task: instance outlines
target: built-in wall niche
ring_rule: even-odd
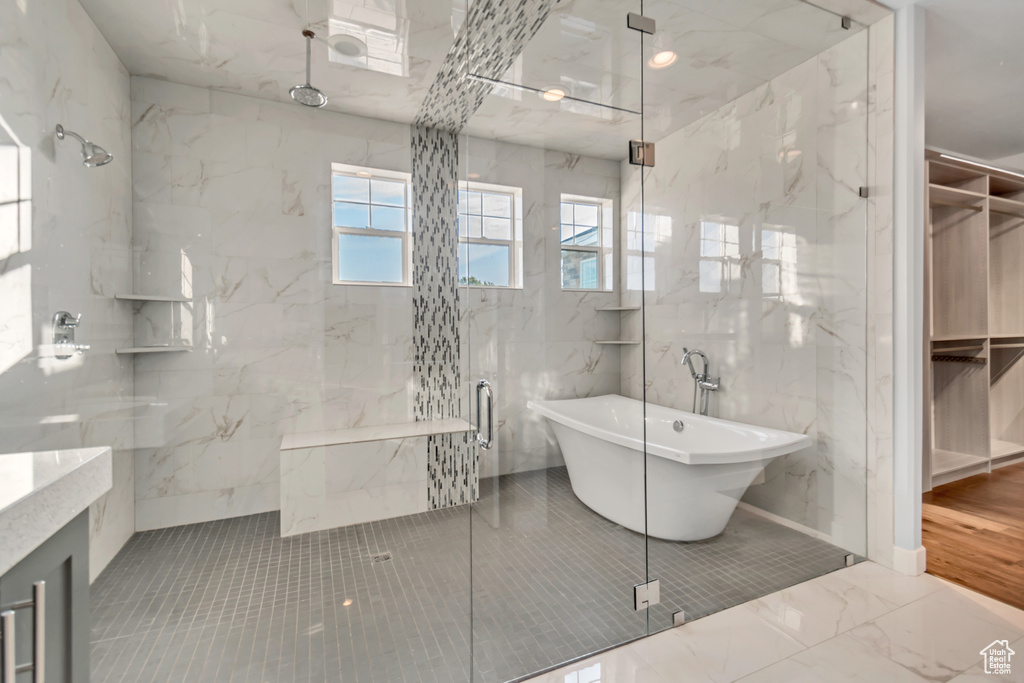
[[[133,342],[131,346],[114,350],[118,354],[133,354],[179,352],[192,351],[192,299],[181,296],[167,296],[143,294],[116,294],[115,299],[133,307]]]
[[[925,416],[925,433],[930,452],[930,481],[933,486],[1024,460],[1024,342],[1024,177],[959,161],[929,151],[927,165],[928,184],[927,281],[926,331],[929,339],[926,379],[932,406]]]

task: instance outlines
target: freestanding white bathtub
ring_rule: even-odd
[[[738,423],[648,404],[646,419],[646,499],[644,469],[644,403],[614,394],[592,398],[528,402],[529,408],[550,420],[563,455],[573,491],[582,502],[602,516],[636,532],[671,541],[697,541],[722,533],[746,488],[772,459],[811,446],[811,439],[805,435]],[[681,433],[672,426],[678,420],[684,425]]]

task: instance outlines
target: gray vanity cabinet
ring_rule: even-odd
[[[89,513],[85,510],[0,578],[0,612],[34,600],[37,582],[44,581],[44,608],[44,683],[87,683],[89,678],[88,523]],[[20,666],[34,662],[36,606],[26,606],[14,611],[15,663]],[[0,667],[0,683],[27,683],[37,680],[30,670],[15,675],[13,682],[3,678],[4,667]]]

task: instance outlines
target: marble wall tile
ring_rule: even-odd
[[[139,291],[194,297],[182,319],[190,325],[193,353],[143,356],[134,361],[139,392],[176,405],[164,423],[153,423],[134,459],[138,507],[146,528],[276,508],[277,494],[260,497],[280,477],[264,468],[277,457],[281,434],[351,426],[403,423],[417,419],[416,342],[413,288],[331,286],[330,163],[335,162],[413,172],[413,132],[409,127],[136,77],[132,79],[134,148],[139,174],[135,196],[134,277]],[[498,445],[485,457],[487,470],[518,471],[562,463],[548,426],[525,408],[531,398],[561,398],[618,392],[620,372],[618,350],[594,345],[593,340],[618,337],[618,314],[596,313],[594,307],[618,302],[617,293],[562,293],[558,270],[558,206],[561,192],[618,200],[620,170],[617,163],[463,136],[457,149],[460,178],[470,169],[481,181],[524,188],[524,281],[521,290],[457,290],[458,342],[449,364],[426,363],[431,371],[458,372],[474,381],[485,376],[496,385]],[[139,338],[157,340],[167,332],[163,312],[146,310],[139,318]],[[472,399],[467,385],[453,389],[454,412],[468,419]],[[224,462],[246,469],[233,477]],[[206,466],[214,479],[203,480]]]
[[[681,362],[684,347],[703,349],[710,356],[712,375],[721,377],[721,389],[712,396],[712,415],[808,434],[816,445],[770,463],[763,482],[749,488],[745,502],[831,536],[835,543],[858,553],[866,553],[867,419],[867,204],[858,189],[868,183],[868,34],[861,32],[659,142],[659,165],[643,172],[643,246],[639,237],[641,217],[636,208],[625,210],[622,271],[629,302],[645,304],[644,320],[625,319],[624,337],[646,333],[646,355],[639,349],[622,349],[622,393],[686,411],[693,406],[693,380]],[[639,200],[641,174],[635,167],[623,166],[623,196]]]
[[[132,335],[131,306],[113,300],[114,293],[131,290],[131,255],[132,209],[129,74],[77,0],[58,0],[43,3],[9,2],[0,6],[0,143],[5,208],[0,214],[0,436],[5,452],[104,446],[113,447],[113,488],[90,508],[90,576],[95,578],[134,531],[132,440],[132,361],[113,352]],[[52,316],[60,309],[83,315],[76,341],[92,346],[86,355],[65,361],[54,359],[49,348]],[[114,155],[114,160],[101,168],[87,169],[81,163],[80,149],[73,140],[57,141],[53,132],[57,123],[91,138]]]

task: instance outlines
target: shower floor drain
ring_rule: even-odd
[[[392,560],[392,554],[389,552],[383,552],[373,556],[373,563],[383,563],[388,562]]]

